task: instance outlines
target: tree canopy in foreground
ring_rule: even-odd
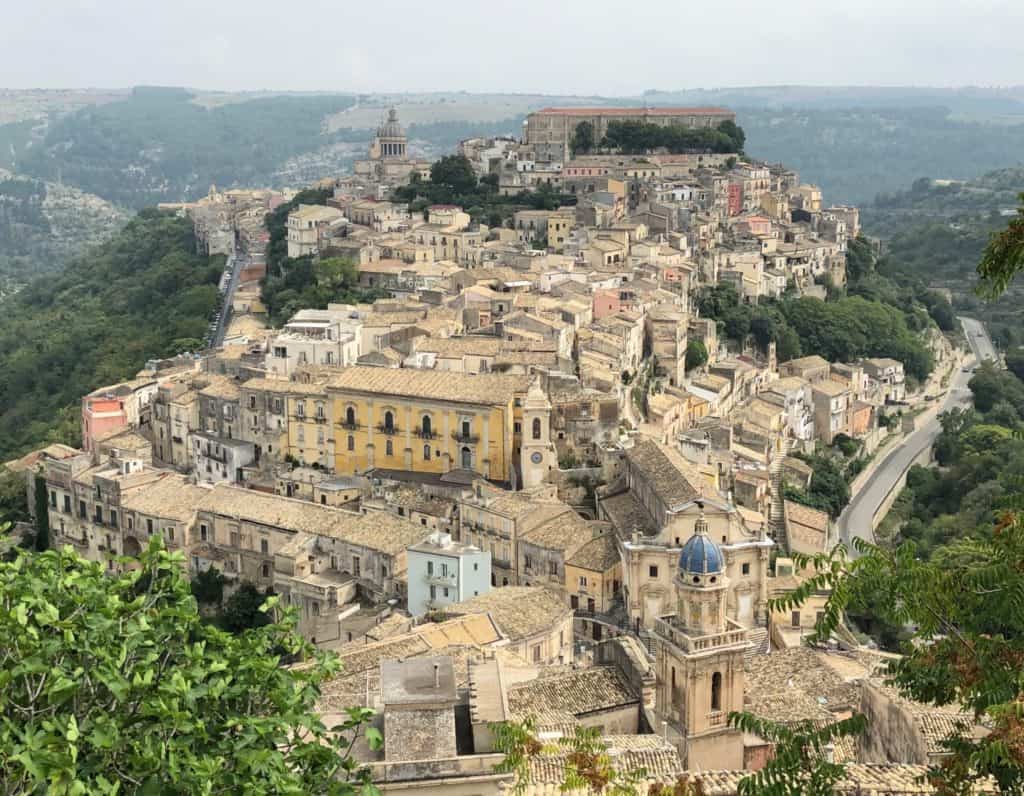
[[[372,749],[383,742],[378,731],[365,726],[373,711],[352,708],[344,725],[328,730],[314,711],[320,683],[338,668],[334,658],[316,652],[293,631],[294,617],[287,611],[281,620],[235,636],[201,621],[182,568],[182,554],[166,552],[156,536],[135,570],[119,575],[107,575],[102,564],[81,559],[69,548],[44,552],[16,551],[13,560],[0,563],[0,761],[0,777],[5,793],[91,794],[135,793],[186,794],[342,794],[374,791],[367,772],[349,754],[354,737],[363,732]],[[280,665],[284,658],[308,658],[309,664],[294,669]],[[272,598],[264,609],[277,612]]]

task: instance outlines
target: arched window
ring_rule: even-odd
[[[540,418],[534,418],[532,422],[532,438],[535,440],[541,440],[541,422]]]
[[[425,444],[423,447],[423,460],[430,460],[431,456],[431,448],[429,444]]]
[[[390,430],[394,430],[394,414],[390,411],[386,411],[384,417],[384,425],[385,429]]]
[[[391,440],[386,440],[386,455],[390,457],[393,455],[393,444]]]
[[[427,439],[431,438],[431,420],[429,416],[425,415],[422,419],[421,427],[422,429],[422,436]]]
[[[355,411],[354,407],[348,407],[346,410],[346,424],[351,427],[356,425],[356,418]]]
[[[721,711],[721,705],[722,674],[719,671],[712,674],[711,683],[711,711]]]
[[[354,451],[355,447],[355,443],[354,436],[348,434],[347,441],[347,451]]]

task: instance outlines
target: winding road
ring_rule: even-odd
[[[967,385],[972,374],[959,368],[952,376],[948,390],[938,412],[914,431],[900,444],[888,452],[864,485],[853,497],[838,521],[839,538],[848,546],[855,536],[874,542],[872,522],[875,514],[889,495],[894,486],[923,451],[931,447],[941,431],[939,414],[955,407],[969,405],[971,398]],[[997,360],[996,351],[983,324],[977,320],[961,317],[960,321],[974,356],[979,362],[988,359]]]

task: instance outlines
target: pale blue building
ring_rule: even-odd
[[[491,554],[476,547],[453,541],[449,533],[435,532],[423,542],[407,547],[408,611],[414,616],[420,616],[428,612],[487,593],[491,588]]]

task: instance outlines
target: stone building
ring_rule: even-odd
[[[534,152],[537,160],[543,162],[567,162],[571,157],[570,142],[579,123],[588,122],[593,126],[594,142],[599,142],[605,135],[611,121],[629,121],[668,126],[679,126],[693,129],[714,127],[726,120],[735,121],[735,113],[722,108],[708,107],[699,108],[677,107],[648,108],[586,107],[551,107],[529,114],[525,125],[525,142]]]
[[[744,655],[748,645],[745,628],[727,616],[726,599],[729,584],[724,557],[720,548],[710,537],[707,520],[702,515],[695,525],[694,534],[682,548],[674,578],[676,590],[675,612],[661,616],[655,622],[658,656],[657,664],[658,684],[656,713],[678,734],[679,751],[688,769],[729,769],[744,767],[743,733],[728,726],[727,717],[730,712],[744,710]]]

